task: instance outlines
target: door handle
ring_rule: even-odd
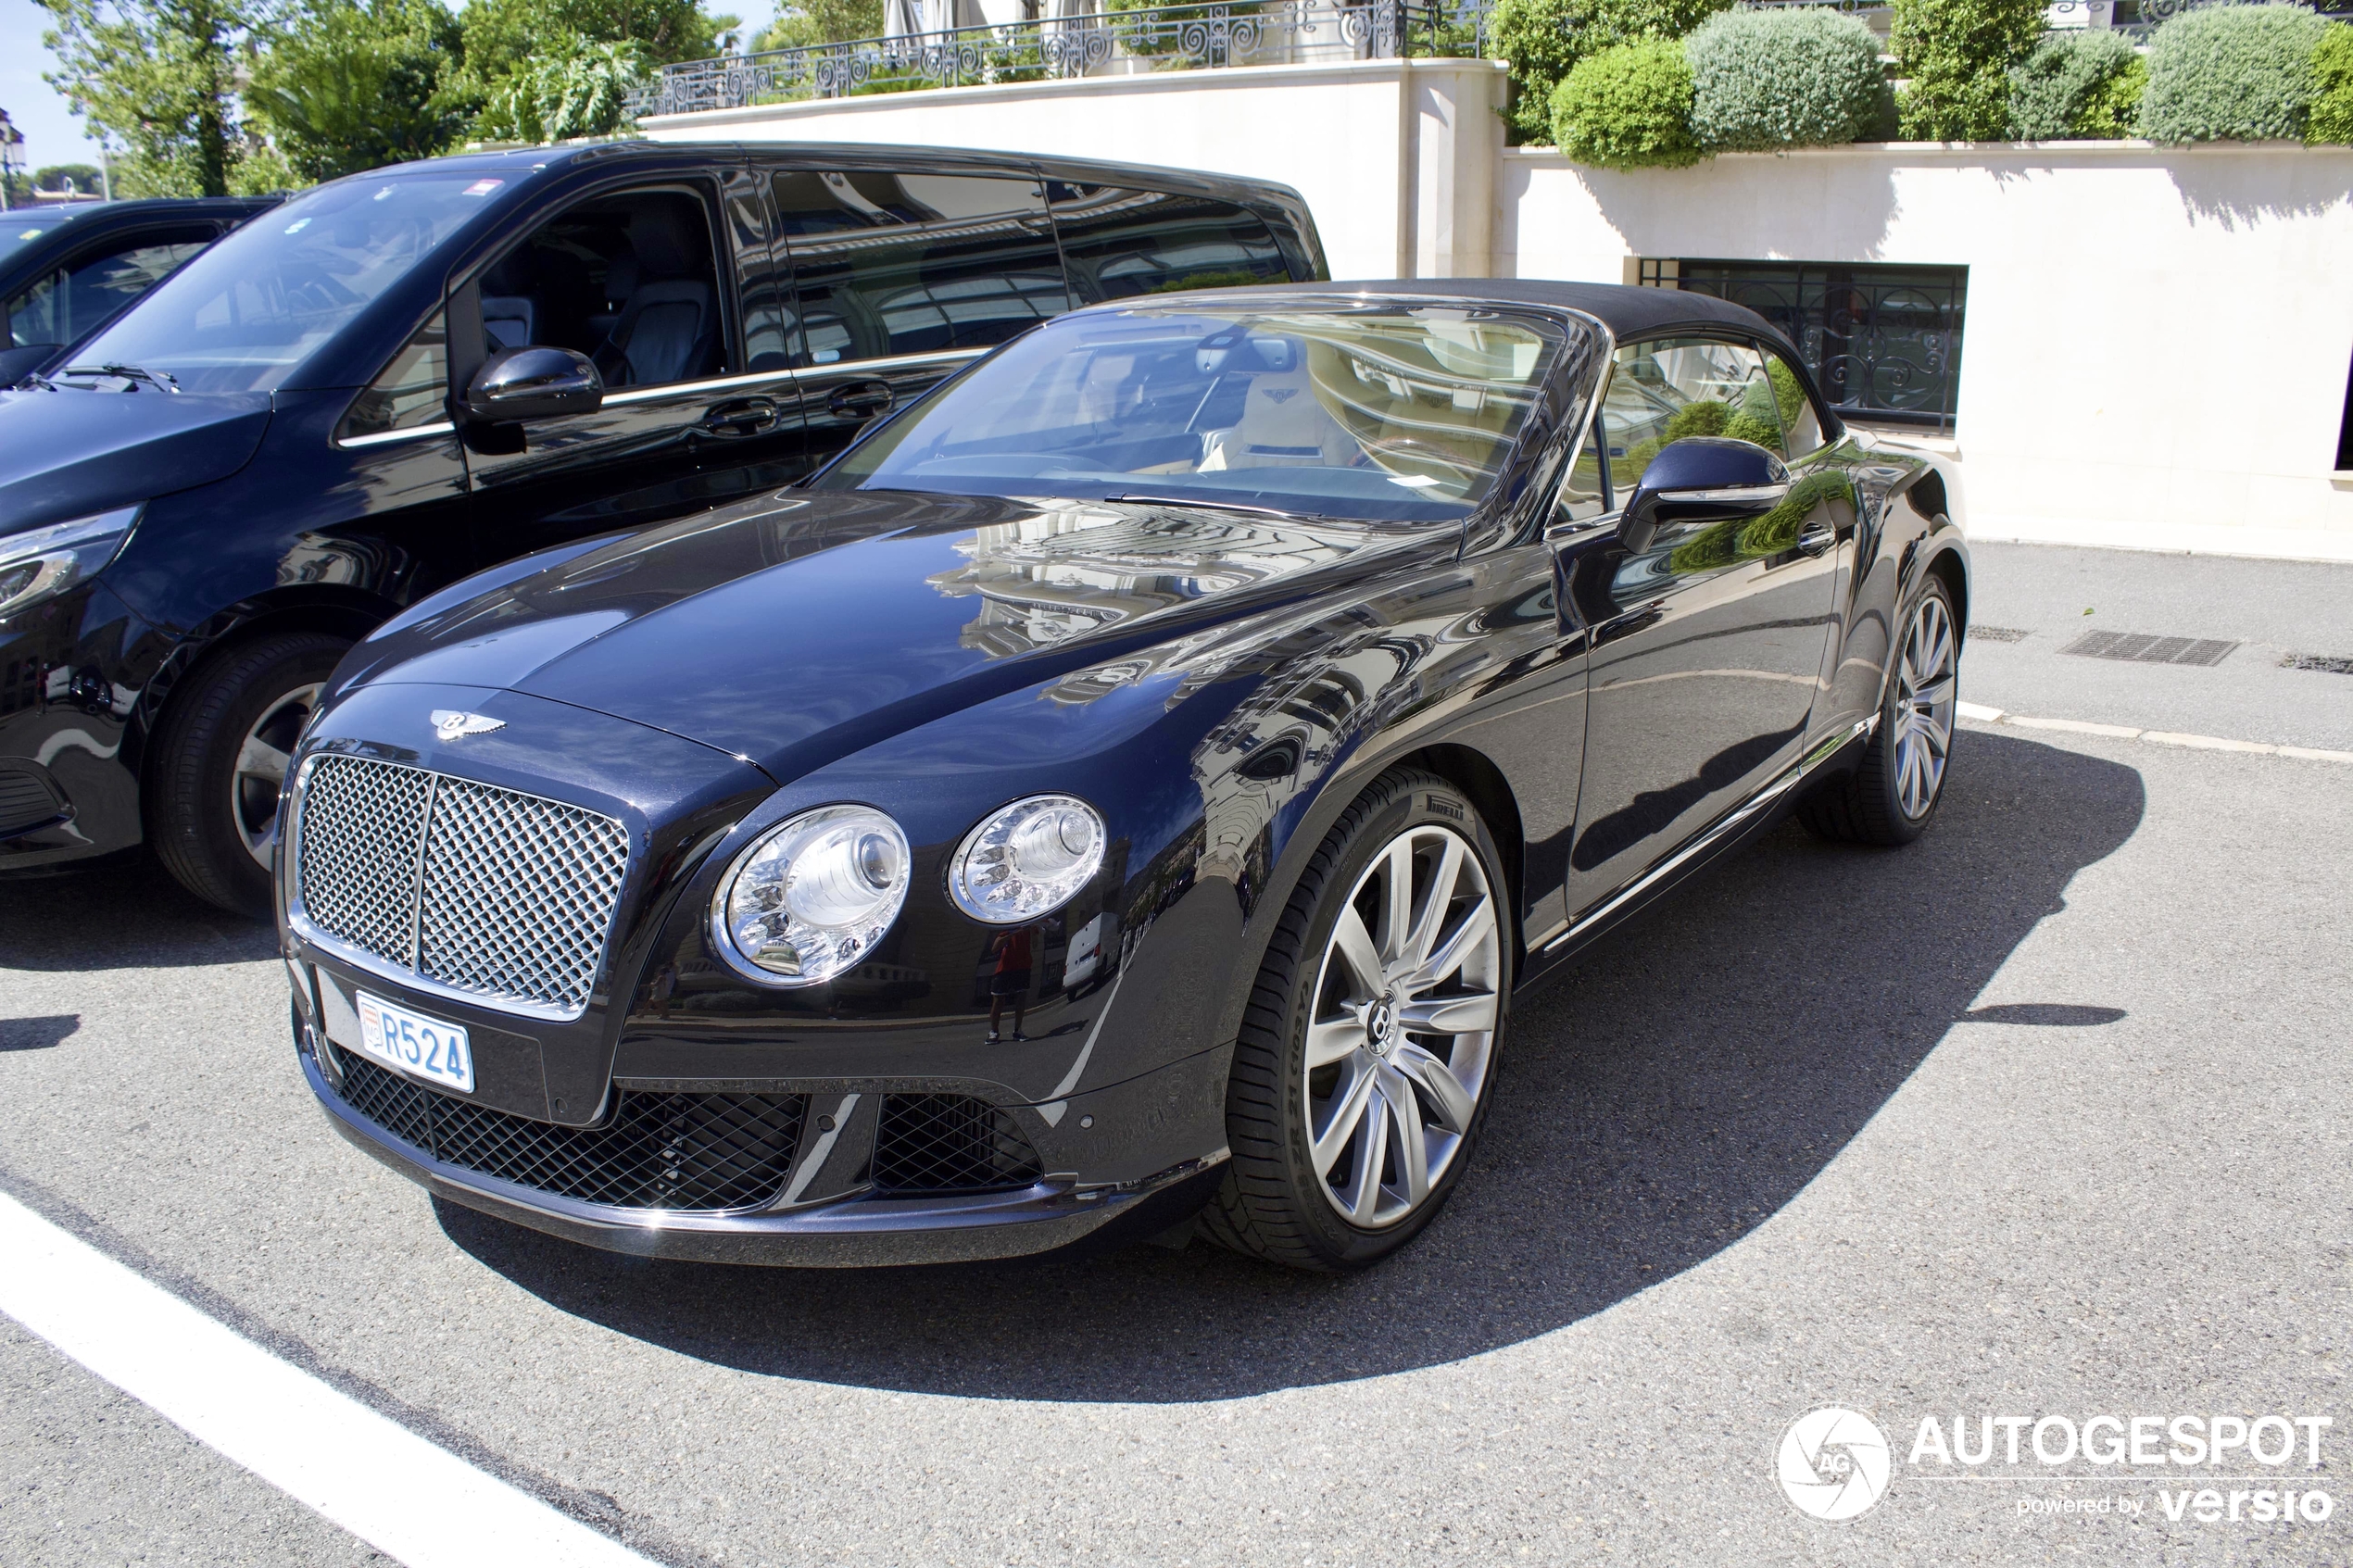
[[[889,408],[895,401],[895,395],[888,383],[877,379],[849,383],[837,389],[828,396],[827,407],[835,415],[857,420],[864,420]]]
[[[700,433],[723,438],[744,437],[766,433],[774,427],[778,419],[777,407],[774,399],[764,396],[753,396],[727,401],[712,407],[705,414],[697,428]]]
[[[1808,524],[1801,533],[1794,543],[1794,547],[1804,555],[1818,558],[1827,553],[1837,541],[1837,530],[1828,522],[1817,521]]]

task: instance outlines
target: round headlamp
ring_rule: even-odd
[[[904,903],[909,883],[910,851],[903,833],[889,816],[868,806],[829,806],[793,817],[762,835],[735,859],[712,901],[713,936],[723,954],[741,971],[768,984],[788,986],[812,985],[834,978],[862,961],[884,936]]]
[[[949,881],[952,898],[966,914],[991,924],[1015,924],[1040,918],[1063,905],[1091,881],[1102,865],[1109,837],[1102,817],[1088,803],[1067,796],[1044,795],[1015,801],[987,819],[966,836],[950,863]]]

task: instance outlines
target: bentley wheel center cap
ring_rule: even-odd
[[[1378,1054],[1386,1055],[1392,1046],[1396,1021],[1396,999],[1394,992],[1385,992],[1372,1006],[1367,1014],[1366,1024],[1371,1047]]]

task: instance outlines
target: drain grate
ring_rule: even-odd
[[[1968,639],[1973,641],[1981,640],[2007,644],[2020,643],[2032,634],[2029,630],[1971,623],[1968,631]]]
[[[2353,674],[2353,658],[2300,654],[2289,654],[2281,660],[2282,667],[2292,669],[2340,674]]]
[[[2233,641],[2092,631],[2060,650],[2063,654],[2118,660],[2203,666],[2217,665],[2240,645]]]

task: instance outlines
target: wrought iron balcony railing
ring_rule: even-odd
[[[657,81],[631,94],[629,111],[639,117],[871,93],[1162,70],[1418,56],[1486,56],[1488,0],[1227,0],[1218,3],[1138,6],[1087,14],[719,57],[665,66]]]

